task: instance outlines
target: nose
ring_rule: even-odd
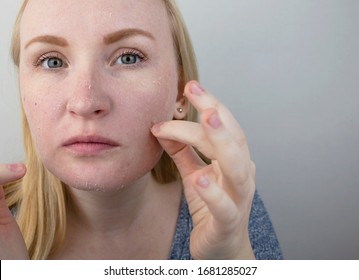
[[[74,80],[71,95],[67,103],[67,111],[71,114],[76,117],[89,118],[99,118],[103,117],[108,114],[111,108],[111,100],[105,89],[101,87],[101,83],[98,79],[79,79]]]

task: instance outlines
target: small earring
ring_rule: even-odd
[[[179,113],[183,113],[183,109],[181,108],[177,108],[177,110]]]

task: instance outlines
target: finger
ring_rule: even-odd
[[[13,221],[11,213],[8,208],[5,200],[5,196],[4,191],[2,186],[6,184],[21,178],[25,173],[25,169],[24,165],[20,164],[7,164],[9,165],[0,164],[0,224],[3,225],[11,224]]]
[[[227,194],[224,189],[217,185],[216,181],[212,178],[205,174],[197,176],[194,183],[196,191],[201,198],[206,204],[208,209],[213,216],[216,224],[219,225],[219,228],[224,231],[232,231],[232,226],[237,224],[236,222],[238,218],[238,210],[236,205]]]
[[[26,171],[26,169],[24,165],[22,164],[0,164],[0,185],[4,185],[13,181],[15,181],[21,178],[25,175]]]
[[[13,222],[13,218],[9,209],[8,209],[3,188],[3,185],[19,179],[24,176],[24,175],[26,171],[25,166],[22,164],[1,164],[0,167],[0,225],[2,226],[10,224],[14,223]]]
[[[8,225],[9,224],[13,222],[13,218],[9,209],[6,202],[5,197],[4,191],[2,186],[0,184],[0,226]]]
[[[0,184],[0,248],[1,246],[0,255],[0,260],[20,260],[29,259],[26,246],[18,225],[15,220],[12,214],[7,205],[5,198],[3,187]],[[4,166],[0,166],[1,171]]]
[[[193,172],[205,166],[205,164],[191,146],[189,146],[183,143],[171,140],[163,139],[159,138],[158,140],[160,144],[167,153],[174,161],[183,179]]]
[[[244,137],[242,137],[242,142],[236,141],[224,126],[217,115],[215,109],[206,109],[201,116],[201,124],[183,121],[170,121],[155,125],[152,129],[152,133],[159,139],[168,139],[196,147],[201,152],[208,158],[212,160],[217,160],[225,177],[230,179],[230,184],[225,184],[228,186],[241,184],[247,180],[250,161],[249,151]],[[170,154],[172,152],[166,151]]]
[[[231,136],[231,134],[228,129],[223,123],[218,113],[215,109],[206,109],[201,116],[201,125],[213,150],[214,156],[220,167],[224,175],[224,177],[228,179],[232,185],[241,185],[247,181],[252,176],[250,155],[246,140],[243,137],[241,143]]]
[[[208,158],[213,160],[213,150],[210,144],[207,140],[204,132],[199,123],[190,122],[186,121],[175,121],[170,121],[159,124],[154,125],[152,129],[152,133],[159,139],[165,139],[183,143],[192,146],[196,148]]]
[[[208,108],[213,108],[217,110],[221,118],[225,124],[230,130],[233,137],[240,141],[244,133],[242,129],[237,121],[230,111],[217,99],[211,94],[200,86],[197,81],[192,81],[187,83],[185,87],[185,95],[189,101],[197,110],[201,114],[205,110],[210,109]]]

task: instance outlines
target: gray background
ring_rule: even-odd
[[[270,212],[286,259],[359,259],[359,93],[359,0],[206,0],[178,0],[193,39],[198,58],[202,83],[216,95],[231,109],[246,132],[253,157],[257,166],[257,186]],[[0,11],[1,34],[0,49],[0,162],[10,162],[22,160],[22,145],[16,76],[9,57],[10,34],[14,18],[21,1],[5,0]]]

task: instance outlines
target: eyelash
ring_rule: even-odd
[[[43,63],[44,62],[49,59],[57,59],[62,61],[63,65],[61,68],[64,66],[67,66],[66,62],[61,58],[59,54],[46,53],[46,54],[41,55],[38,59],[33,65],[36,67],[40,67]],[[48,70],[55,70],[58,68],[48,68]]]
[[[132,55],[136,57],[139,61],[133,64],[124,64],[126,63],[120,64],[124,67],[133,67],[142,62],[146,61],[147,59],[147,58],[144,54],[137,50],[133,49],[130,49],[126,50],[122,50],[121,52],[114,60],[111,64],[111,66],[115,65],[118,60],[124,56],[128,55]]]
[[[124,56],[128,55],[132,55],[136,57],[136,62],[132,64],[133,63],[129,64],[124,63],[120,64],[123,67],[133,67],[140,63],[141,62],[143,62],[147,60],[147,58],[144,54],[137,50],[131,49],[127,49],[129,50],[124,50],[111,62],[111,66],[115,65],[118,60]],[[48,53],[40,56],[38,60],[33,64],[36,68],[41,66],[46,60],[51,59],[56,59],[60,60],[63,64],[60,68],[64,68],[62,67],[67,66],[66,62],[61,58],[59,54],[54,54]],[[58,68],[45,68],[52,71],[58,69]]]

